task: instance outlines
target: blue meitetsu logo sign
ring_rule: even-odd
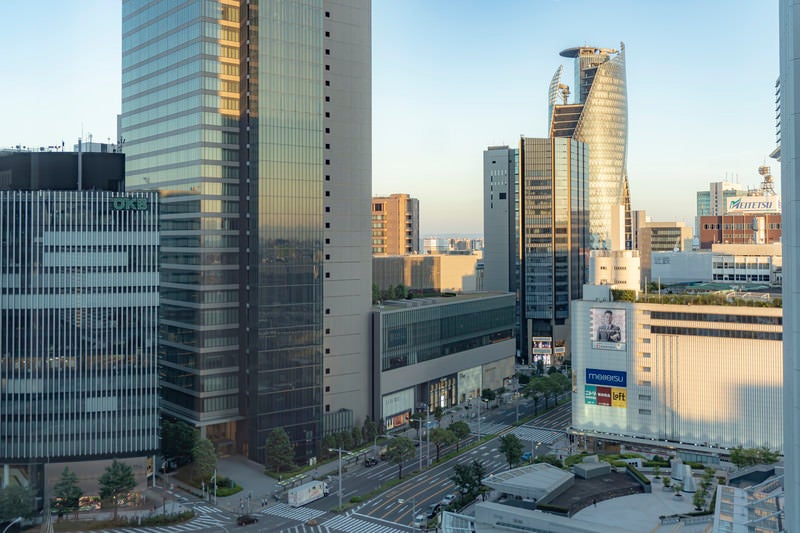
[[[602,385],[618,387],[626,387],[626,372],[586,368],[586,383],[589,384]]]

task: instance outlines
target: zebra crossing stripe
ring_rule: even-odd
[[[357,531],[360,533],[403,533],[403,530],[398,529],[355,518],[351,516],[339,515],[323,523],[322,526],[331,529],[346,532],[352,532]]]
[[[279,503],[265,509],[260,513],[271,515],[302,521],[313,519],[326,514],[326,511],[302,507],[294,508],[287,504]]]

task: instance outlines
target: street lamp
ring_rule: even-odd
[[[24,517],[20,516],[16,518],[10,523],[5,527],[2,533],[6,533],[8,531],[10,527],[16,523],[21,521],[23,518]]]
[[[342,505],[342,448],[329,448],[329,451],[338,451],[338,504],[339,510],[341,513]]]

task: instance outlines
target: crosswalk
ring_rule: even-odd
[[[550,429],[546,429],[528,426],[519,426],[513,430],[513,433],[521,440],[537,442],[548,445],[553,443],[563,436],[563,432],[554,431]]]
[[[228,525],[232,525],[234,521],[221,514],[216,515],[206,514],[202,514],[189,522],[167,526],[149,527],[138,527],[134,530],[138,533],[185,533]],[[118,533],[131,532],[130,528],[119,529],[98,530],[94,530],[90,533]]]
[[[508,424],[489,422],[482,422],[479,429],[478,422],[470,421],[469,424],[472,433],[477,435],[479,430],[481,435],[497,434],[506,429],[510,427]]]
[[[342,515],[338,515],[317,525],[311,526],[303,524],[284,529],[279,533],[406,533],[411,530],[408,527],[390,522],[386,524],[378,523],[364,515],[352,512]]]
[[[306,522],[304,521],[314,519],[327,513],[325,511],[303,507],[299,507],[295,508],[283,503],[278,503],[265,509],[260,513]]]

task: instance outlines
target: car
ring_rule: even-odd
[[[367,457],[364,462],[364,466],[366,467],[370,467],[378,464],[378,460],[374,457]]]
[[[437,504],[433,504],[429,506],[428,513],[428,518],[431,519],[435,518],[439,511],[440,511],[441,506],[438,502]]]
[[[521,457],[522,461],[530,461],[532,456],[532,453],[529,451],[527,451],[523,453]]]
[[[250,515],[242,515],[237,518],[237,524],[238,526],[242,526],[251,524],[256,523],[258,522],[258,518],[254,516]]]
[[[412,523],[412,527],[416,528],[423,527],[427,526],[427,517],[423,514],[417,514],[414,518],[413,522]]]
[[[442,498],[441,503],[442,506],[447,506],[451,504],[455,501],[456,497],[456,495],[452,493],[448,494],[447,494]]]

